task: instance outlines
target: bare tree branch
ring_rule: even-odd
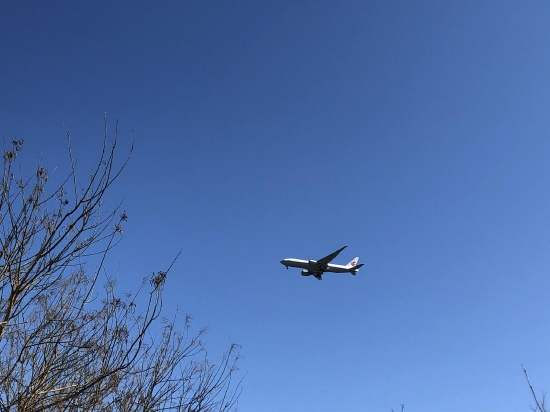
[[[524,365],[522,363],[521,365],[523,370],[532,395],[534,400],[536,404],[536,407],[532,407],[531,409],[535,412],[539,411],[542,412],[546,412],[545,400],[546,396],[545,393],[542,393],[542,398],[540,401],[537,397],[533,387],[531,383],[526,369]]]
[[[128,218],[126,212],[119,213],[120,204],[107,211],[103,211],[105,194],[126,166],[133,150],[133,143],[127,157],[117,167],[115,156],[118,133],[117,122],[113,140],[109,143],[105,117],[103,146],[98,162],[85,184],[78,179],[70,135],[66,130],[71,171],[58,187],[47,194],[48,172],[41,158],[33,178],[23,179],[23,172],[14,173],[17,154],[22,150],[23,140],[13,141],[10,149],[4,144],[2,176],[0,182],[0,411],[137,411],[162,410],[185,411],[233,411],[240,393],[240,382],[233,382],[240,351],[238,345],[231,345],[217,366],[208,360],[202,339],[205,328],[194,335],[190,334],[191,318],[186,315],[181,332],[176,327],[176,316],[169,322],[161,317],[163,289],[168,275],[181,251],[167,269],[145,278],[136,293],[117,294],[115,280],[106,274],[104,289],[96,287],[103,275],[106,256],[122,238],[124,224]],[[92,272],[87,272],[85,259],[92,259],[97,266]]]

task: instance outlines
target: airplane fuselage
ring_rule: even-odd
[[[291,258],[287,258],[280,261],[280,263],[287,267],[300,268],[305,269],[312,273],[318,272],[320,269],[323,272],[346,273],[350,273],[350,268],[344,265],[330,264],[322,265],[322,267],[315,261],[311,261]]]
[[[306,260],[290,258],[284,259],[279,262],[288,268],[291,267],[304,269],[302,271],[302,276],[308,276],[312,275],[319,280],[322,280],[322,276],[324,272],[343,273],[350,273],[355,276],[359,269],[364,264],[357,264],[358,256],[346,265],[339,265],[330,263],[340,252],[346,248],[346,245],[338,250],[318,260]]]

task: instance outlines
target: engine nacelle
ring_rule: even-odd
[[[301,274],[303,275],[301,276],[309,276],[312,274],[307,270],[302,270]]]

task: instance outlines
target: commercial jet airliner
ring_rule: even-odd
[[[345,246],[320,260],[305,260],[289,258],[281,260],[280,263],[284,265],[288,270],[288,267],[303,268],[302,272],[302,276],[308,276],[312,275],[319,280],[322,280],[322,276],[324,272],[347,273],[354,275],[360,270],[358,269],[364,265],[362,264],[357,264],[359,258],[357,257],[346,265],[338,265],[330,263],[339,253],[348,246]]]

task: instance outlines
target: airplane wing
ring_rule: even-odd
[[[340,249],[325,257],[324,257],[316,262],[318,263],[316,264],[325,265],[329,263],[343,250],[348,246],[345,246]]]

